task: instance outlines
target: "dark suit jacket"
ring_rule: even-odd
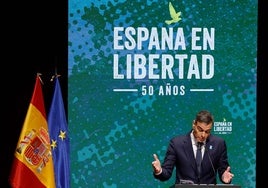
[[[180,184],[181,180],[190,180],[197,184],[216,184],[216,174],[218,173],[220,180],[223,173],[229,165],[228,161],[227,152],[226,142],[222,138],[212,135],[209,136],[206,141],[205,150],[201,166],[201,174],[199,179],[198,177],[197,168],[196,164],[193,150],[190,135],[191,130],[188,134],[182,136],[178,136],[171,139],[168,147],[164,161],[162,164],[162,174],[153,176],[161,181],[165,181],[169,179],[172,175],[174,167],[176,167],[176,180],[175,184]]]

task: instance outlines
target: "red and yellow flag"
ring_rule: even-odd
[[[49,134],[43,95],[42,90],[41,84],[40,75],[37,75],[34,90],[32,97],[26,116],[15,151],[14,155],[14,159],[9,180],[11,187],[16,188],[55,188],[55,183],[53,162],[51,149],[50,142],[50,138]]]

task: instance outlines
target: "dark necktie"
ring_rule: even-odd
[[[196,160],[197,167],[198,171],[198,175],[200,178],[201,168],[202,154],[201,150],[203,143],[202,142],[198,142],[197,145]]]

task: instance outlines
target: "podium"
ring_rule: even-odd
[[[211,184],[176,184],[175,183],[174,188],[241,188],[241,186],[232,184],[215,184],[217,185]]]

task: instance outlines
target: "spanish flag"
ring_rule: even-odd
[[[15,151],[14,156],[11,172],[9,179],[10,184],[12,188],[55,188],[55,183],[53,161],[50,143],[50,138],[48,130],[48,125],[47,121],[43,95],[42,90],[42,82],[39,74],[37,74],[34,90],[28,110],[26,116]]]

